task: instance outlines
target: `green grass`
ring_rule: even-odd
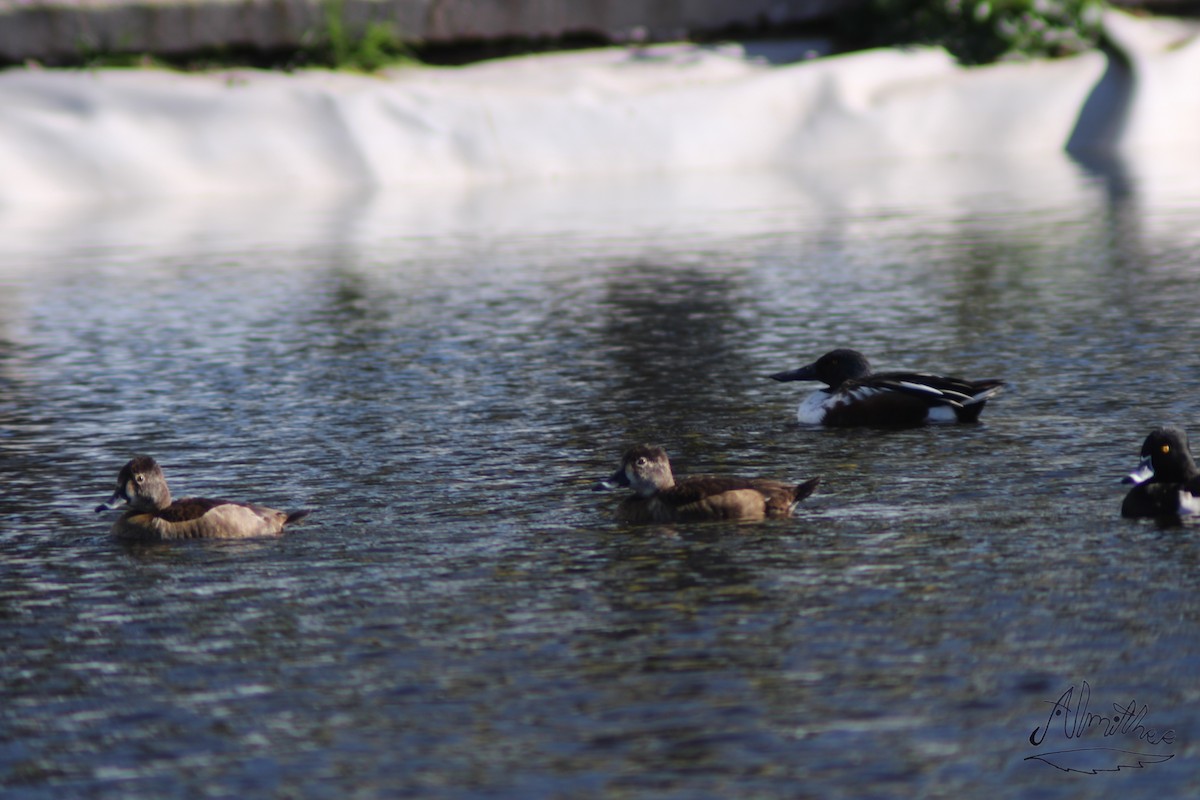
[[[400,35],[394,23],[387,21],[369,21],[358,36],[351,35],[346,26],[343,0],[327,0],[324,4],[324,35],[317,38],[320,43],[313,54],[312,62],[336,69],[368,73],[373,73],[387,66],[413,63],[417,60]]]
[[[75,59],[66,59],[53,66],[75,66],[87,69],[112,68],[154,68],[187,71],[207,71],[237,66],[289,70],[300,68],[319,67],[369,74],[390,66],[421,63],[392,21],[368,20],[357,33],[346,23],[344,0],[324,0],[320,22],[298,47],[265,52],[243,47],[235,48],[220,47],[178,55],[157,55],[121,49],[109,52],[101,51],[91,41],[80,39]]]

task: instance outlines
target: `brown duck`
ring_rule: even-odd
[[[151,541],[206,538],[215,539],[239,539],[280,535],[285,525],[298,521],[310,513],[306,510],[286,512],[266,507],[231,501],[192,497],[173,501],[164,474],[155,459],[139,454],[123,466],[119,474],[115,491],[109,500],[95,509],[98,513],[127,504],[127,508],[112,528],[112,534],[118,538]]]
[[[662,523],[713,520],[755,520],[790,517],[795,506],[814,492],[820,481],[819,477],[794,485],[770,479],[705,476],[674,478],[667,453],[660,446],[638,445],[626,451],[620,468],[606,481],[601,482],[597,488],[629,487],[635,492],[622,501],[617,510],[618,521],[633,523]]]

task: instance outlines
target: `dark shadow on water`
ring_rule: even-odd
[[[1069,152],[1070,157],[1103,186],[1106,202],[1103,210],[1106,218],[1104,228],[1111,243],[1115,266],[1123,275],[1131,270],[1135,273],[1143,270],[1148,261],[1144,239],[1144,221],[1146,213],[1138,192],[1136,176],[1122,156],[1108,149]]]
[[[1082,154],[1111,152],[1125,126],[1134,88],[1135,79],[1129,62],[1122,54],[1110,48],[1105,51],[1109,62],[1104,74],[1095,86],[1082,107],[1075,127],[1068,139],[1067,152],[1079,158]]]
[[[602,339],[611,364],[612,403],[619,404],[635,437],[660,437],[692,419],[697,405],[709,414],[727,406],[731,415],[740,407],[727,388],[741,385],[749,369],[737,356],[738,344],[747,334],[747,321],[737,313],[742,303],[740,286],[727,275],[711,274],[695,267],[637,263],[615,271],[608,285]]]

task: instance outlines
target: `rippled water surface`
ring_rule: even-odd
[[[1195,796],[1200,788],[1200,605],[1196,593],[1200,533],[1119,519],[1120,485],[1151,425],[1167,421],[1200,430],[1199,185],[1167,170],[1097,172],[1060,160],[1018,164],[957,163],[886,168],[824,180],[786,176],[716,176],[335,198],[293,198],[0,212],[0,408],[5,487],[0,503],[0,788],[5,797],[732,797]],[[921,368],[1010,381],[976,426],[900,431],[811,431],[792,421],[804,387],[764,379],[840,345],[860,348],[881,368]],[[628,528],[611,521],[617,497],[589,490],[639,440],[667,446],[677,470],[825,479],[793,521]],[[156,456],[176,492],[316,509],[310,520],[279,540],[127,546],[108,538],[112,518],[91,512],[135,451]],[[1173,743],[1150,744],[1125,732],[1066,739],[1060,723],[1037,748],[1029,742],[1065,691],[1087,680],[1094,714],[1135,701],[1145,727],[1176,731]],[[1174,757],[1121,773],[1068,774],[1027,756],[1087,745]]]

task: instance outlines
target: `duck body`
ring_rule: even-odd
[[[776,381],[819,381],[827,385],[809,395],[798,407],[797,420],[803,424],[836,427],[870,426],[875,427],[914,427],[932,423],[971,423],[977,421],[988,400],[1000,391],[1005,383],[996,379],[972,380],[919,372],[873,372],[867,359],[859,352],[849,349],[837,349],[827,353],[816,361],[798,369],[769,375]]]
[[[128,506],[112,527],[112,533],[116,538],[145,541],[166,541],[190,539],[241,539],[280,535],[285,526],[308,516],[308,511],[287,512],[262,506],[225,500],[193,497],[172,500],[164,474],[155,459],[140,454],[128,462],[119,473],[117,487],[110,499],[96,508],[97,513],[124,505]]]
[[[1163,519],[1180,518],[1200,514],[1200,473],[1191,454],[1186,433],[1181,429],[1169,426],[1156,428],[1145,438],[1141,451],[1142,461],[1138,469],[1125,478],[1123,482],[1134,484],[1122,502],[1121,515],[1127,518],[1156,518]]]
[[[716,476],[697,476],[674,479],[666,452],[660,447],[640,445],[626,452],[620,468],[600,486],[604,488],[629,487],[635,492],[623,500],[617,510],[617,521],[632,523],[661,523],[722,520],[754,521],[770,518],[786,518],[791,516],[796,505],[814,492],[821,479],[814,478],[797,485],[769,479]]]

